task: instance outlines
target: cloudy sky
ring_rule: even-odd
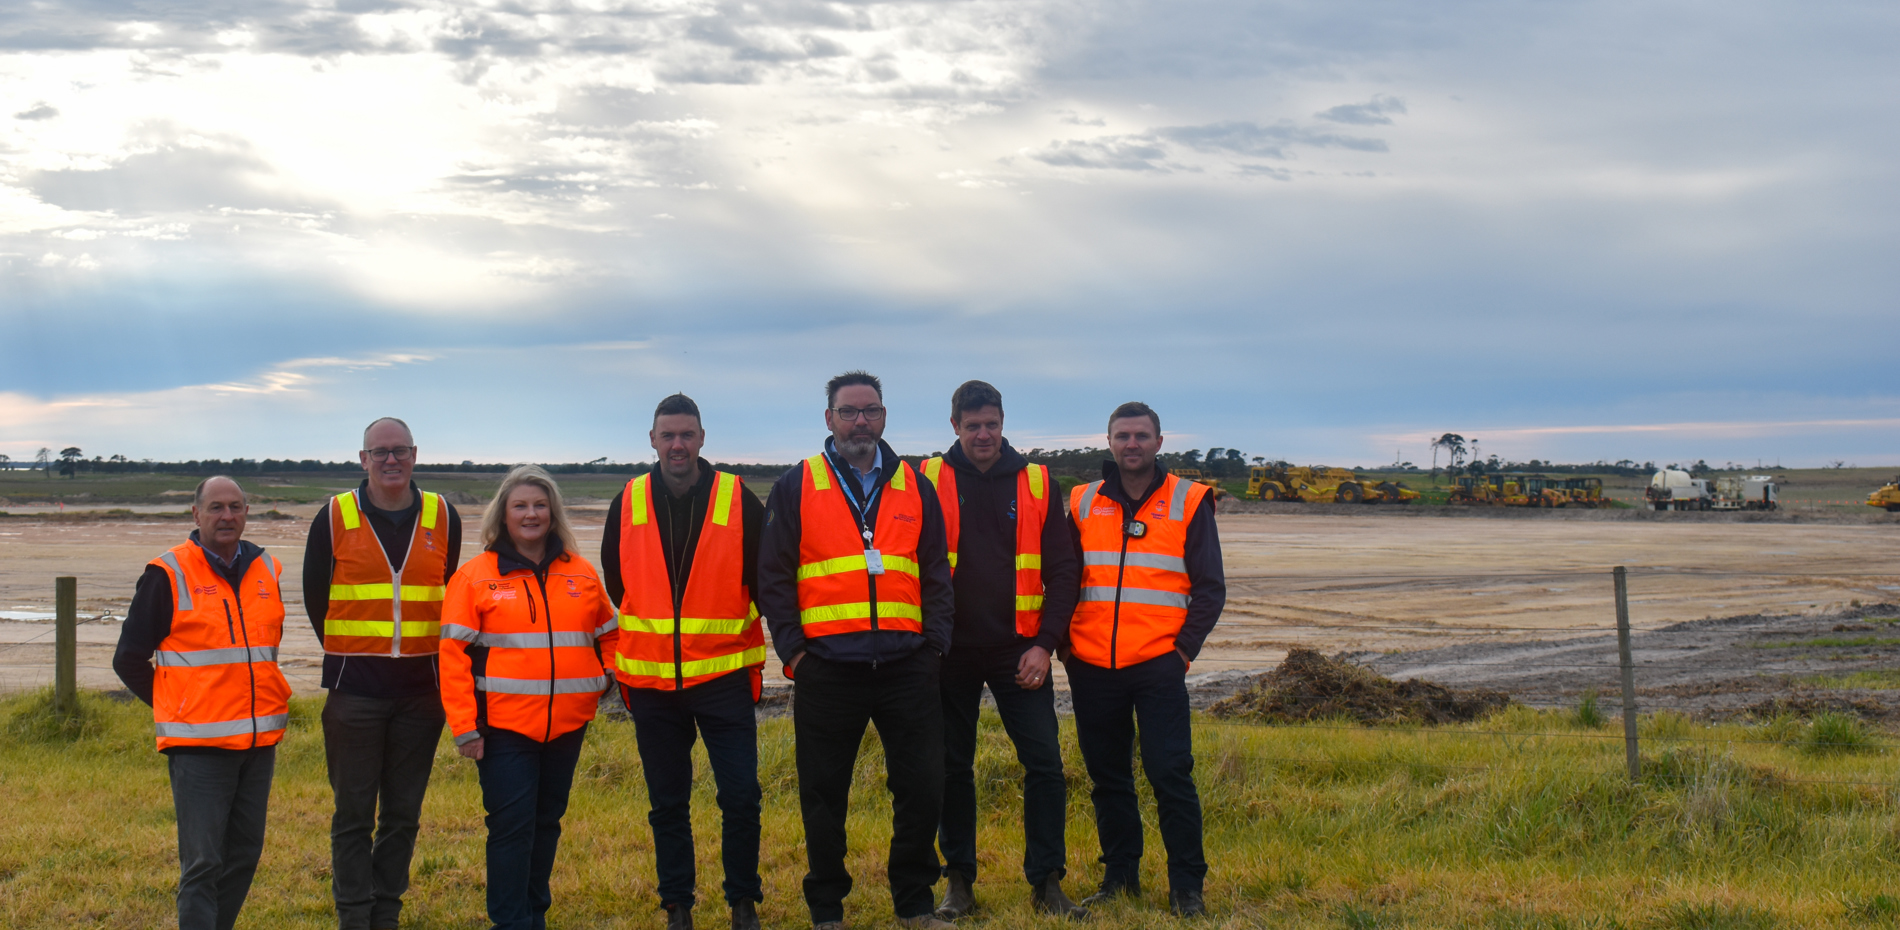
[[[787,461],[817,445],[825,377],[858,366],[885,377],[894,445],[921,453],[947,444],[947,394],[966,377],[999,385],[1018,446],[1097,444],[1107,410],[1127,398],[1154,403],[1173,442],[1337,465],[1429,460],[1428,436],[1455,430],[1510,458],[1900,463],[1900,381],[1895,375],[1900,269],[1900,8],[1890,3],[1005,0],[727,3],[692,0],[511,0],[507,2],[23,0],[0,8],[0,450],[27,459],[42,445],[145,458],[349,456],[367,419],[403,415],[431,460],[641,460],[652,403],[677,389],[701,401],[715,458]]]

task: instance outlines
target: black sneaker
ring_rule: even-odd
[[[1202,893],[1198,890],[1176,890],[1170,892],[1170,908],[1173,914],[1179,917],[1188,918],[1204,916],[1206,911]]]
[[[1141,894],[1139,883],[1104,880],[1098,891],[1087,897],[1081,902],[1084,907],[1096,907],[1108,904],[1116,898],[1124,896],[1137,897]]]

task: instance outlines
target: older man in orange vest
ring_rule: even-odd
[[[846,868],[848,795],[865,726],[874,723],[883,746],[894,816],[887,871],[895,916],[910,930],[943,930],[951,925],[933,915],[932,887],[941,873],[934,842],[942,803],[944,748],[939,679],[942,656],[950,645],[955,610],[941,508],[929,481],[881,440],[887,415],[878,378],[855,370],[833,378],[827,385],[826,423],[832,434],[823,451],[785,473],[770,491],[757,597],[788,676],[795,680],[793,713],[800,800],[810,867],[802,885],[812,922],[820,930],[843,930],[843,902],[853,883]]]
[[[459,564],[462,528],[459,513],[440,495],[419,490],[412,478],[418,446],[404,421],[386,416],[368,425],[359,457],[367,476],[357,489],[333,497],[314,517],[308,534],[303,572],[305,602],[310,621],[325,649],[321,683],[328,691],[322,714],[327,768],[335,802],[331,826],[332,891],[340,930],[394,930],[398,925],[424,799],[444,718],[437,675],[441,613],[447,582]]]
[[[717,471],[699,456],[706,436],[696,402],[676,393],[657,404],[648,437],[659,458],[655,469],[632,479],[610,505],[600,556],[607,592],[619,609],[619,635],[612,659],[625,705],[633,719],[648,792],[660,900],[670,930],[692,930],[697,865],[690,813],[695,736],[705,742],[722,818],[723,890],[734,930],[759,930],[756,904],[764,899],[758,871],[762,791],[758,779],[755,705],[760,695],[765,642],[753,596],[764,507],[735,474]]]
[[[285,613],[279,584],[283,564],[243,537],[248,510],[244,492],[228,477],[216,476],[198,484],[191,511],[197,527],[188,540],[150,562],[137,585],[114,657],[114,669],[131,692],[153,707],[158,750],[166,755],[175,807],[180,863],[177,908],[180,930],[230,930],[246,898],[262,852],[276,747],[287,729],[289,687],[276,662]]]
[[[1156,797],[1160,832],[1167,854],[1171,910],[1183,917],[1202,915],[1205,872],[1201,809],[1193,776],[1191,717],[1184,675],[1224,608],[1225,583],[1212,495],[1208,487],[1178,478],[1156,465],[1163,440],[1158,415],[1146,404],[1133,402],[1120,405],[1110,417],[1107,439],[1114,461],[1103,464],[1102,479],[1071,489],[1070,509],[1082,566],[1079,601],[1069,627],[1069,654],[1064,660],[1071,688],[1079,744],[1091,781],[1104,876],[1099,892],[1082,903],[1095,905],[1124,894],[1138,894],[1143,831],[1132,767],[1138,719],[1143,767]]]

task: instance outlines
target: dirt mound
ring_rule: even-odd
[[[1295,648],[1278,668],[1261,678],[1250,689],[1211,705],[1208,712],[1217,717],[1253,718],[1272,722],[1296,722],[1343,718],[1370,724],[1426,723],[1437,724],[1471,721],[1509,705],[1510,697],[1504,692],[1479,689],[1460,691],[1422,680],[1393,681],[1368,669],[1339,659],[1330,659],[1313,650]]]
[[[1877,721],[1893,716],[1890,710],[1880,702],[1839,696],[1795,693],[1791,695],[1758,702],[1745,708],[1744,714],[1765,721],[1785,714],[1807,719],[1824,712],[1843,713]]]

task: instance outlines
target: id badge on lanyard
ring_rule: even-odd
[[[872,533],[865,529],[864,534],[866,545],[864,556],[868,573],[874,576],[883,574],[885,571],[880,550],[871,547]]]

